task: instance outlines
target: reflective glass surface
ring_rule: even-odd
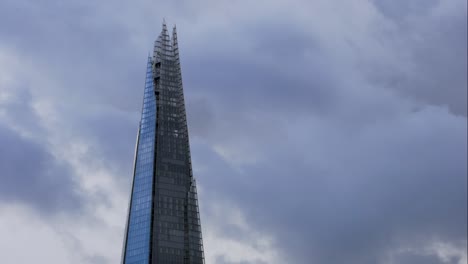
[[[149,263],[150,253],[150,248],[152,208],[154,157],[155,134],[156,124],[156,100],[154,92],[152,65],[152,59],[148,58],[144,95],[142,112],[137,150],[134,177],[127,237],[125,259],[125,264],[145,264]]]
[[[124,249],[123,264],[204,264],[202,238],[195,180],[193,176],[186,114],[176,30],[173,30],[172,40],[169,35],[165,23],[163,29],[155,44],[153,57],[148,59],[144,99],[135,162],[135,170]]]
[[[163,30],[155,45],[155,55],[154,59],[158,113],[155,179],[154,214],[155,224],[153,228],[153,241],[152,263],[165,264],[204,264],[202,240],[195,183],[192,173],[188,131],[177,41],[175,29],[171,40],[164,25]]]

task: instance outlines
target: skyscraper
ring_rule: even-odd
[[[200,264],[204,263],[204,259],[195,180],[192,173],[191,159],[180,64],[176,30],[174,25],[171,40],[165,22],[162,31],[155,42],[153,55],[148,57],[142,112],[137,139],[135,154],[133,182],[124,240],[122,259],[122,264]]]

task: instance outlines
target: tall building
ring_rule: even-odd
[[[122,259],[122,264],[203,264],[204,260],[200,222],[195,181],[192,171],[188,132],[176,30],[174,26],[170,39],[165,22],[162,31],[155,42],[153,55],[148,57],[142,112],[137,139],[135,154],[133,182],[124,240]]]

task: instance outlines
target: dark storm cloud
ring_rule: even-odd
[[[109,169],[117,176],[124,176],[126,179],[115,179],[120,181],[123,180],[127,184],[133,169],[132,167],[134,155],[134,150],[138,125],[138,113],[130,113],[111,108],[101,107],[84,110],[77,113],[70,109],[66,109],[67,117],[74,119],[65,129],[69,134],[81,137],[86,139],[89,146],[88,152],[89,164],[96,162],[104,164]]]
[[[63,134],[72,137],[84,138],[90,146],[90,160],[101,161],[118,175],[131,173],[133,150],[144,82],[145,64],[140,62],[146,59],[146,52],[132,53],[138,49],[138,45],[129,41],[137,32],[115,24],[115,18],[106,16],[99,20],[100,6],[89,3],[72,2],[66,5],[55,1],[45,1],[38,3],[6,1],[0,12],[0,31],[7,47],[12,45],[21,52],[21,58],[39,69],[36,69],[53,82],[49,85],[37,87],[37,83],[29,82],[27,87],[34,96],[53,101],[59,116],[60,128]],[[12,119],[13,115],[20,115],[26,110],[18,107],[17,111],[9,111],[8,116]],[[16,93],[17,87],[8,87]],[[25,80],[29,78],[28,74],[24,76]],[[31,121],[23,123],[35,123]]]
[[[195,147],[192,153],[195,161],[210,169],[206,174],[198,176],[207,193],[207,200],[218,200],[220,196],[228,196],[246,212],[249,223],[266,232],[275,234],[279,242],[278,248],[295,263],[380,263],[388,253],[412,243],[420,245],[434,238],[455,243],[466,240],[466,118],[454,116],[443,107],[449,105],[451,112],[466,115],[466,14],[460,17],[442,17],[436,23],[429,15],[418,18],[420,23],[399,29],[413,60],[415,72],[405,72],[402,76],[386,71],[387,61],[370,61],[365,65],[368,70],[360,72],[351,68],[344,72],[336,71],[344,66],[335,64],[333,56],[320,48],[327,43],[304,37],[301,43],[315,51],[315,63],[301,60],[306,49],[301,46],[286,51],[281,36],[286,31],[276,25],[255,35],[238,34],[262,47],[243,57],[214,57],[192,61],[201,64],[207,73],[186,77],[208,98],[213,98],[213,102],[203,113],[209,116],[210,132],[203,135],[203,140],[233,148],[245,144],[252,146],[241,152],[258,151],[266,156],[265,161],[250,165],[240,165],[241,174],[208,149]],[[414,253],[401,255],[397,262],[443,263],[435,254]],[[258,63],[270,54],[282,70]],[[420,33],[430,43],[412,42],[410,35]],[[374,81],[376,75],[393,82]],[[190,117],[194,119],[203,124],[203,117]],[[185,69],[194,67],[188,61]],[[440,35],[432,35],[432,31],[440,31]],[[428,104],[443,105],[439,109]],[[299,72],[289,74],[291,68]],[[206,80],[199,76],[212,76]],[[411,95],[415,100],[402,95]]]
[[[372,1],[375,5],[384,15],[393,19],[397,22],[402,22],[410,16],[413,15],[425,15],[441,1],[437,0],[416,0],[402,1],[380,0]]]
[[[464,152],[465,144],[457,142],[435,142],[434,135],[412,145],[413,137],[405,139],[392,138],[391,133],[399,133],[388,127],[370,133],[381,133],[374,143],[366,141],[336,145],[333,141],[341,141],[330,130],[330,138],[317,138],[312,145],[302,147],[323,157],[311,159],[301,152],[298,145],[286,139],[270,149],[281,149],[286,153],[275,157],[269,156],[268,163],[261,163],[254,166],[243,166],[243,173],[236,173],[227,165],[220,167],[220,160],[213,157],[202,164],[212,164],[208,173],[197,175],[205,190],[210,190],[206,200],[219,200],[220,195],[232,197],[246,213],[248,222],[260,230],[274,234],[278,240],[279,250],[284,250],[294,263],[306,263],[311,260],[330,263],[378,263],[380,257],[393,248],[398,248],[401,241],[415,240],[418,245],[435,237],[450,241],[464,240],[466,232],[466,168],[462,165],[466,156]],[[196,148],[192,151],[195,157],[210,157]],[[330,160],[332,168],[324,168],[323,160]],[[464,135],[462,127],[454,137],[458,139]],[[385,142],[400,142],[401,145],[385,146]],[[229,226],[225,226],[226,235],[230,237]],[[449,159],[446,153],[453,153]],[[457,154],[457,158],[453,160],[453,154]]]
[[[188,91],[188,96],[192,95],[196,97],[198,92],[206,93],[206,96],[212,97],[226,106],[234,109],[243,109],[243,110],[255,108],[280,109],[286,111],[303,112],[304,110],[325,111],[333,104],[332,98],[336,96],[334,89],[329,88],[337,84],[325,73],[321,76],[321,71],[316,64],[310,67],[317,67],[317,77],[310,81],[292,78],[288,76],[284,76],[277,70],[232,58],[220,59],[211,58],[210,60],[197,60],[192,62],[218,73],[207,80],[202,80],[192,79],[191,76],[186,77],[191,81],[193,80],[193,86],[200,87],[200,89]],[[223,87],[219,90],[215,90],[217,87]],[[192,65],[186,65],[191,68]],[[310,89],[311,86],[315,88]]]
[[[213,196],[208,195],[208,200],[224,195],[231,196],[247,214],[249,222],[261,230],[274,233],[279,241],[279,247],[296,263],[307,263],[311,261],[334,263],[377,263],[386,250],[397,247],[401,241],[416,240],[418,244],[435,236],[450,241],[464,240],[466,232],[466,151],[466,141],[460,141],[464,136],[464,127],[456,124],[457,119],[451,119],[455,126],[444,123],[442,112],[436,125],[417,127],[419,122],[426,123],[425,113],[416,113],[406,120],[390,125],[381,124],[372,128],[354,142],[340,138],[345,136],[333,131],[325,131],[328,135],[315,134],[308,129],[315,139],[301,137],[297,140],[310,141],[303,146],[294,139],[283,138],[272,146],[260,146],[270,152],[268,162],[243,167],[243,173],[236,173],[227,165],[219,167],[223,163],[212,155],[194,148],[194,157],[213,157],[202,164],[212,164],[207,175],[198,175],[200,180]],[[420,120],[414,124],[408,121],[414,118]],[[448,138],[437,138],[445,134]],[[309,153],[301,151],[308,148]],[[249,130],[256,130],[251,125]]]
[[[272,235],[277,241],[275,249],[283,254],[289,263],[382,263],[391,252],[423,244],[434,239],[458,245],[466,241],[466,8],[453,13],[435,15],[431,13],[441,1],[373,1],[375,9],[391,26],[369,25],[367,35],[351,34],[355,39],[340,38],[348,28],[329,39],[316,29],[348,16],[357,21],[359,13],[332,13],[318,25],[297,23],[294,14],[272,13],[268,17],[269,8],[261,8],[262,16],[248,22],[232,13],[255,10],[255,6],[232,4],[234,11],[222,19],[231,20],[225,28],[218,14],[203,11],[213,3],[200,3],[200,8],[184,1],[182,7],[162,2],[152,10],[143,2],[113,4],[7,1],[0,10],[0,36],[4,45],[17,47],[20,53],[57,83],[51,87],[29,87],[32,92],[21,97],[32,101],[38,94],[51,99],[59,109],[60,127],[64,134],[82,137],[91,147],[89,159],[102,161],[118,175],[129,175],[143,88],[145,57],[159,28],[162,16],[173,15],[178,28],[194,165],[204,168],[197,178],[204,191],[202,219],[211,215],[209,204],[226,201],[239,207],[251,228]],[[0,197],[34,203],[44,208],[74,207],[73,184],[69,177],[55,177],[70,174],[65,166],[61,165],[40,146],[2,127],[0,138],[1,174],[7,184],[0,185]],[[408,252],[394,257],[396,263],[442,263],[434,253]],[[227,223],[223,236],[246,242],[254,239]],[[20,104],[10,104],[8,117],[29,117]],[[216,27],[203,30],[203,18],[211,16]],[[11,191],[23,181],[32,182],[25,190]],[[303,2],[303,9],[313,9],[321,6]],[[229,263],[227,258],[219,256],[216,263]],[[374,45],[382,49],[373,54]]]
[[[78,194],[79,190],[72,179],[73,173],[67,165],[62,163],[55,158],[42,146],[29,139],[23,137],[1,124],[0,125],[0,165],[1,171],[0,198],[0,202],[7,203],[11,203],[20,202],[32,207],[42,213],[54,212],[64,210],[77,210],[82,206],[81,199]]]
[[[146,59],[146,54],[133,53],[137,45],[128,40],[135,36],[139,32],[130,32],[128,28],[121,25],[113,25],[115,19],[111,17],[98,17],[99,6],[88,3],[72,2],[66,5],[56,1],[43,1],[36,3],[31,3],[27,1],[6,1],[0,11],[0,31],[5,46],[13,46],[20,50],[23,60],[34,63],[38,70],[48,75],[61,86],[56,85],[49,87],[36,87],[37,90],[52,98],[60,99],[59,103],[80,105],[87,104],[99,104],[105,102],[117,108],[126,110],[138,108],[140,102],[134,102],[126,98],[140,98],[135,95],[135,91],[141,91],[143,84],[144,76],[141,72],[140,61]]]
[[[377,72],[371,74],[384,83],[388,82],[390,87],[398,89],[402,92],[433,104],[442,105],[448,105],[454,113],[466,116],[467,112],[467,48],[467,41],[466,4],[461,1],[439,1],[435,0],[427,1],[414,0],[408,1],[397,1],[377,0],[373,1],[380,12],[395,23],[398,35],[388,39],[391,42],[401,41],[399,48],[410,52],[412,57],[413,71],[396,76],[392,74],[384,76]],[[450,14],[443,14],[449,10]]]

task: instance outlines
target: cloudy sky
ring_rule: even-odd
[[[53,264],[106,264],[119,263],[132,174],[133,154],[143,94],[146,59],[165,17],[169,25],[177,24],[194,169],[200,194],[201,218],[207,264],[397,264],[467,264],[467,0],[287,0],[120,1],[0,0],[0,258],[4,264],[48,263]]]

